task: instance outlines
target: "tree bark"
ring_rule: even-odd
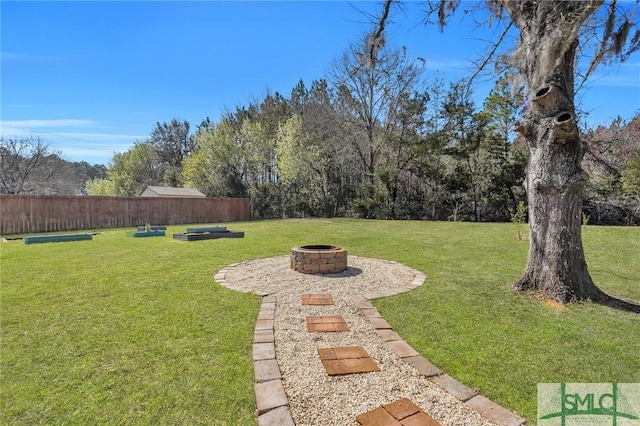
[[[525,182],[529,209],[530,241],[528,260],[523,276],[514,286],[515,290],[539,292],[545,297],[564,303],[586,299],[602,301],[608,297],[595,286],[589,274],[585,260],[581,234],[582,214],[582,188],[588,177],[581,167],[585,147],[579,136],[574,103],[574,64],[580,25],[589,14],[596,10],[600,2],[512,2],[504,0],[503,4],[520,30],[520,44],[513,57],[515,66],[519,67],[530,91],[528,110],[516,128],[526,139],[530,153]]]

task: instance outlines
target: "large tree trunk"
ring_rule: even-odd
[[[585,148],[580,138],[576,121],[574,101],[574,62],[581,19],[596,10],[599,2],[505,2],[505,7],[520,30],[521,43],[514,56],[514,63],[525,77],[530,93],[528,110],[516,129],[526,138],[530,153],[525,182],[529,208],[530,244],[527,265],[523,276],[513,287],[518,290],[534,291],[563,303],[584,299],[603,300],[607,297],[594,284],[588,272],[583,250],[581,234],[582,187],[588,177],[581,167]]]

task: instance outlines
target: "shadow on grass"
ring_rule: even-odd
[[[628,312],[640,314],[640,303],[634,301],[621,299],[611,296],[604,294],[604,297],[600,300],[594,301],[597,303],[611,308]]]
[[[606,293],[600,289],[601,288],[596,287],[597,292],[596,296],[591,300],[595,303],[615,309],[627,312],[636,313],[640,314],[640,303],[636,301],[632,300],[628,300],[617,298]]]
[[[640,314],[640,303],[636,301],[621,299],[611,296],[598,289],[597,297],[583,301],[590,301],[593,303],[622,311]],[[530,291],[522,293],[528,298],[544,301],[549,304],[558,306],[562,308],[565,304],[554,299],[548,298],[537,292]],[[573,302],[580,303],[580,301],[575,301]]]

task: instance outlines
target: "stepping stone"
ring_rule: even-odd
[[[416,414],[412,416],[403,419],[401,424],[404,426],[442,426],[438,422],[424,412],[422,410]]]
[[[396,419],[401,420],[405,418],[413,415],[422,410],[407,398],[403,398],[392,403],[391,404],[383,405],[383,408],[387,411]]]
[[[361,414],[356,417],[356,421],[362,426],[442,426],[437,422],[425,413],[409,399],[403,398],[392,403],[384,405],[366,413]]]
[[[361,414],[356,417],[356,421],[363,426],[402,426],[400,422],[398,421],[389,413],[382,407],[377,408],[364,414]]]
[[[348,331],[347,324],[342,316],[308,316],[307,319],[307,328],[309,332],[335,332]]]
[[[302,294],[302,305],[335,305],[331,294]]]
[[[328,375],[332,376],[371,372],[376,371],[380,371],[379,367],[362,346],[357,347],[335,348],[321,348],[317,349],[319,355],[322,363]]]
[[[357,346],[355,347],[324,348],[318,348],[317,351],[322,361],[323,360],[332,360],[349,359],[366,358],[370,356],[362,346]]]
[[[370,358],[359,358],[357,359],[327,360],[322,362],[328,375],[333,376],[364,373],[380,371],[378,365]]]

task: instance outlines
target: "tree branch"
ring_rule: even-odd
[[[506,27],[501,34],[497,42],[493,46],[491,50],[488,55],[486,55],[484,59],[473,74],[468,80],[466,90],[469,91],[475,78],[481,73],[493,58],[498,48],[502,43],[513,25],[513,21],[511,21]]]

